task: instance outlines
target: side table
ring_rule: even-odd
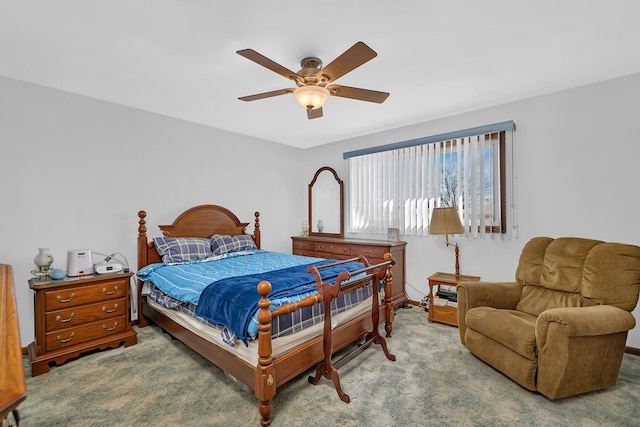
[[[437,272],[428,278],[429,292],[428,323],[437,322],[442,323],[458,327],[457,318],[457,305],[444,305],[440,306],[434,304],[434,297],[442,285],[452,286],[456,287],[460,282],[467,281],[476,281],[480,280],[480,276],[458,275],[460,274]],[[434,287],[438,288],[434,291]]]
[[[113,273],[113,274],[66,277],[60,280],[40,279],[29,279],[29,286],[34,291],[35,341],[28,346],[33,377],[49,371],[49,364],[54,363],[59,365],[88,351],[99,349],[114,348],[124,342],[126,348],[137,343],[137,335],[130,325],[130,308],[129,289],[131,273]]]

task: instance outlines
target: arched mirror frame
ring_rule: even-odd
[[[327,166],[323,166],[317,170],[313,178],[308,187],[308,206],[309,228],[309,235],[317,236],[336,237],[342,238],[344,235],[344,209],[343,205],[344,195],[343,182],[333,168]],[[312,231],[318,228],[317,227],[314,221],[313,210],[313,187],[321,173],[327,171],[331,173],[335,179],[337,183],[339,191],[339,233],[322,232]],[[323,218],[315,218],[316,221]]]

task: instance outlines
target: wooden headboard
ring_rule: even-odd
[[[199,205],[186,210],[175,219],[171,225],[160,225],[159,227],[164,237],[197,237],[208,238],[215,234],[228,235],[234,236],[244,234],[249,223],[240,222],[237,216],[226,208],[216,205]],[[138,269],[152,263],[162,262],[160,257],[156,250],[152,240],[148,242],[146,223],[145,219],[147,215],[145,211],[139,211],[138,244]],[[254,232],[252,236],[258,248],[260,248],[260,237],[259,212],[254,212],[255,222]]]

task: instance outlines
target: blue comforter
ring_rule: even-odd
[[[196,315],[218,324],[226,326],[247,345],[247,329],[252,317],[258,310],[257,304],[261,298],[257,291],[257,285],[265,279],[271,283],[272,289],[269,295],[270,301],[316,291],[316,284],[314,276],[308,272],[308,264],[269,272],[242,276],[232,277],[214,282],[207,286],[201,294],[198,306],[196,310]],[[351,262],[329,267],[318,270],[324,282],[334,283],[340,272],[347,271],[353,271],[363,268],[363,264],[358,262]],[[318,266],[334,262],[334,260],[322,260],[311,264]]]
[[[323,259],[259,250],[248,250],[246,251],[230,253],[200,260],[175,264],[156,263],[144,267],[135,274],[140,280],[152,282],[161,290],[174,299],[195,305],[199,303],[200,295],[207,285],[225,278],[263,273],[301,265],[308,265]]]
[[[314,277],[307,271],[310,264],[319,265],[334,262],[322,259],[260,250],[250,250],[241,252],[230,253],[202,260],[173,264],[156,263],[141,268],[136,274],[140,280],[149,281],[171,298],[197,306],[196,314],[229,329],[246,344],[247,337],[254,337],[257,330],[257,323],[250,318],[257,313],[257,303],[260,297],[257,291],[257,284],[262,280],[269,280],[273,289],[269,297],[272,310],[285,303],[298,300],[316,292]],[[363,267],[362,263],[349,263],[334,267],[329,267],[319,270],[324,280],[333,283],[340,272],[346,270],[352,271]],[[232,307],[226,307],[226,302],[216,298],[229,298]],[[206,302],[201,300],[205,294],[206,289]]]

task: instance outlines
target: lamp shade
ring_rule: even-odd
[[[324,87],[320,86],[308,85],[310,86],[302,86],[295,89],[294,94],[300,105],[307,109],[315,110],[323,106],[329,95],[329,90]]]
[[[462,233],[464,229],[457,211],[456,207],[446,207],[442,208],[434,208],[429,226],[429,234],[457,234]]]

